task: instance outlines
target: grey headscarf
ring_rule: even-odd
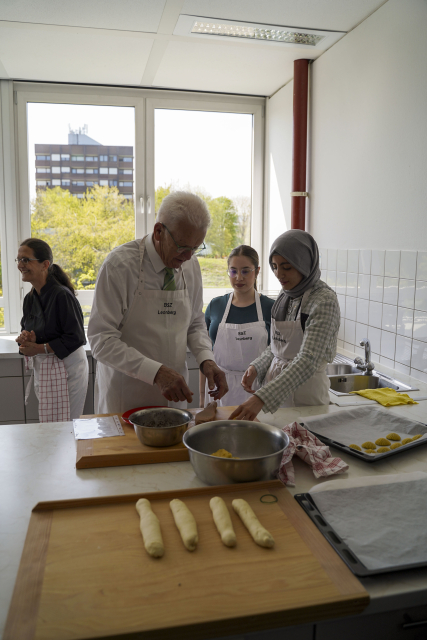
[[[300,297],[320,279],[319,256],[318,246],[313,237],[308,233],[302,230],[289,230],[278,237],[273,243],[270,250],[269,259],[270,267],[272,263],[272,256],[278,254],[284,258],[296,269],[304,276],[300,283],[290,290],[281,292],[274,304],[272,308],[272,317],[276,320],[284,320],[290,299]]]

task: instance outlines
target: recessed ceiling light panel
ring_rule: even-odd
[[[277,28],[275,29],[267,29],[250,26],[231,25],[220,23],[201,22],[195,21],[191,33],[207,35],[226,36],[288,43],[312,46],[316,46],[325,36],[302,32],[285,30]]]
[[[174,35],[188,36],[202,38],[219,38],[255,42],[267,42],[281,46],[302,47],[323,51],[339,40],[346,32],[328,31],[283,26],[248,23],[186,15],[180,15],[174,31]]]

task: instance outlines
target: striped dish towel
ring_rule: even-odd
[[[349,467],[343,460],[337,457],[332,457],[328,446],[324,445],[321,441],[303,426],[296,422],[286,425],[282,430],[289,436],[290,443],[283,455],[280,466],[278,476],[282,483],[288,486],[295,486],[295,478],[294,467],[292,463],[293,456],[296,455],[307,463],[311,467],[316,478],[339,474],[346,472]]]

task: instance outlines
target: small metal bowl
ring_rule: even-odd
[[[194,426],[183,435],[183,442],[189,452],[190,461],[197,476],[207,485],[229,484],[270,479],[276,477],[284,450],[289,446],[289,440],[288,435],[278,428],[267,424],[248,421],[238,421],[222,420]],[[219,449],[225,449],[240,459],[221,458],[210,455]]]
[[[131,414],[128,419],[133,425],[137,436],[140,442],[145,445],[155,447],[167,447],[177,444],[182,441],[182,437],[187,428],[188,424],[193,418],[192,414],[184,410],[166,407],[162,408],[155,408],[139,410]]]

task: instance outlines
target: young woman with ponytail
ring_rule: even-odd
[[[52,251],[49,245],[41,239],[29,238],[21,243],[16,261],[23,281],[31,284],[33,289],[24,297],[21,333],[17,339],[20,352],[25,356],[27,367],[33,370],[35,391],[39,401],[39,414],[40,422],[55,422],[78,418],[82,413],[87,391],[88,379],[88,367],[87,358],[83,346],[86,342],[82,311],[70,279],[60,266],[53,263]],[[32,375],[26,391],[26,403],[31,387]]]
[[[231,251],[227,261],[228,271],[232,293],[215,298],[209,304],[205,313],[205,319],[208,331],[213,344],[213,351],[216,363],[225,373],[229,390],[219,403],[222,406],[239,405],[251,396],[241,385],[242,377],[251,362],[262,354],[270,342],[270,329],[271,309],[275,301],[266,296],[257,294],[256,280],[260,270],[258,253],[249,245],[240,245]],[[210,401],[209,392],[204,376],[200,373],[200,406],[204,406]]]

